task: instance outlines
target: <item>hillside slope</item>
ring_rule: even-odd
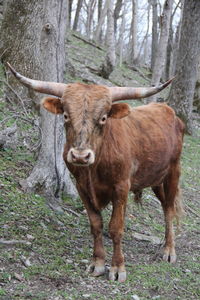
[[[40,193],[24,193],[19,183],[21,179],[26,178],[35,163],[36,155],[35,149],[39,146],[40,134],[38,130],[37,116],[31,110],[25,117],[20,106],[10,102],[4,98],[1,84],[0,89],[0,130],[10,127],[16,127],[15,134],[7,137],[9,142],[0,148],[0,294],[0,300],[62,300],[95,299],[108,300],[132,299],[145,300],[149,299],[172,300],[195,300],[200,298],[200,203],[200,144],[198,138],[186,136],[184,144],[182,159],[182,171],[181,184],[186,211],[186,215],[182,222],[182,231],[176,234],[177,264],[171,265],[162,261],[162,248],[164,241],[164,224],[161,206],[149,189],[143,194],[143,207],[137,207],[130,196],[127,209],[125,231],[123,242],[128,278],[125,283],[109,282],[106,275],[95,279],[86,272],[92,255],[92,241],[87,217],[80,199],[75,201],[63,195],[63,213],[56,213],[46,206],[46,202]],[[68,54],[66,78],[67,82],[79,81],[109,85],[128,85],[133,86],[148,85],[148,81],[143,78],[136,72],[132,71],[125,65],[116,68],[109,81],[101,78],[96,74],[105,56],[105,50],[89,44],[83,40],[81,36],[72,33],[68,38],[66,50]],[[111,210],[110,206],[103,211],[104,225],[104,240],[107,253],[108,268],[111,264],[112,244],[108,234],[108,226]],[[147,77],[149,72],[142,70]],[[0,71],[0,80],[3,75]]]

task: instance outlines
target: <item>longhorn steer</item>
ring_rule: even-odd
[[[164,212],[165,222],[165,242],[163,259],[166,261],[175,262],[176,258],[173,228],[173,219],[181,214],[181,202],[179,194],[180,159],[184,129],[184,125],[171,108],[165,104],[153,103],[135,108],[131,108],[127,103],[112,104],[116,100],[146,97],[158,92],[168,85],[170,81],[159,87],[145,88],[109,88],[102,86],[77,83],[67,85],[63,84],[35,81],[22,76],[9,66],[14,75],[25,85],[37,91],[60,97],[56,98],[48,97],[43,100],[43,106],[49,111],[56,114],[63,114],[67,140],[64,150],[63,157],[67,166],[76,179],[77,189],[87,211],[94,240],[93,261],[91,267],[94,276],[102,275],[105,271],[105,253],[102,238],[102,223],[101,210],[111,201],[113,209],[109,226],[109,230],[113,243],[113,251],[112,264],[109,274],[109,279],[123,282],[126,278],[126,273],[121,245],[124,228],[124,221],[128,192],[131,191],[139,197],[143,188],[151,187],[157,197],[160,201]]]

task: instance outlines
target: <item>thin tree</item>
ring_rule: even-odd
[[[164,6],[163,8],[163,12],[160,18],[160,23],[161,29],[160,36],[156,53],[155,63],[154,64],[152,78],[151,83],[153,86],[157,86],[159,84],[165,64],[167,47],[168,39],[169,35],[170,19],[172,11],[172,6],[173,0],[165,0]],[[156,101],[156,96],[154,95],[148,99],[148,102],[152,101]]]
[[[131,22],[130,37],[130,63],[132,64],[136,64],[137,50],[137,13],[138,5],[137,0],[132,0],[132,18]]]
[[[143,63],[147,62],[146,61],[147,54],[148,50],[147,47],[148,49],[148,39],[149,35],[150,19],[150,3],[148,3],[147,10],[147,29],[144,37],[142,41],[139,49],[138,52],[136,61],[139,63],[140,63],[142,55],[142,49],[143,51]]]
[[[104,6],[100,14],[100,17],[98,19],[98,23],[96,28],[94,32],[94,40],[98,43],[100,42],[102,31],[102,27],[105,21],[107,14],[109,2],[109,0],[105,0]]]
[[[164,75],[164,80],[166,80],[171,77],[172,73],[172,64],[173,46],[173,35],[174,37],[173,23],[174,17],[178,8],[179,8],[181,1],[182,0],[179,0],[174,9],[171,15],[170,20],[169,35],[166,54],[166,59]]]
[[[76,31],[78,27],[79,18],[81,9],[83,4],[83,0],[78,0],[76,11],[73,25],[73,30]]]
[[[66,3],[68,12],[67,11],[68,24],[67,25],[69,30],[71,28],[71,24],[72,14],[72,10],[73,0],[67,0],[66,2],[68,3]]]
[[[172,85],[169,97],[169,103],[175,110],[177,114],[184,122],[186,126],[186,130],[189,134],[193,134],[193,122],[192,118],[193,102],[196,80],[197,82],[197,74],[198,62],[200,55],[200,17],[200,1],[192,0],[185,0],[184,2],[182,22],[179,47],[177,58],[175,71],[176,77]]]
[[[96,5],[96,0],[89,0],[88,4],[87,5],[87,13],[86,28],[86,34],[89,39],[91,35],[91,27],[94,16],[94,13]]]
[[[114,27],[114,20],[113,16],[114,10],[114,4],[113,6],[114,1],[113,0],[109,0],[111,1],[108,1],[107,18],[107,24],[106,41],[107,51],[106,58],[101,68],[100,73],[101,76],[107,79],[111,73],[114,69],[116,60],[115,47]]]
[[[99,22],[102,10],[102,0],[98,0],[98,22]]]
[[[0,53],[3,53],[2,58],[3,62],[9,61],[18,71],[28,77],[41,80],[62,82],[63,78],[65,63],[65,50],[64,43],[65,39],[67,7],[65,0],[54,0],[48,1],[44,0],[26,1],[21,0],[17,1],[7,0],[1,30],[1,46]],[[29,177],[21,183],[25,190],[34,190],[39,187],[42,192],[46,195],[48,200],[52,207],[57,208],[60,200],[60,195],[64,188],[72,195],[77,195],[62,158],[63,147],[65,138],[64,134],[62,117],[56,117],[52,114],[47,113],[43,108],[40,107],[42,136],[42,142],[37,161]],[[34,99],[38,104],[41,99],[39,95],[30,91],[26,88],[22,89],[9,73],[8,78],[10,84],[25,101]],[[8,95],[8,90],[5,94]]]
[[[124,35],[126,20],[126,16],[127,10],[126,3],[124,3],[124,6],[122,14],[122,19],[120,28],[119,33],[119,64],[121,68],[123,60],[123,55],[124,39]]]
[[[114,32],[116,35],[117,31],[117,22],[120,16],[120,14],[123,4],[123,0],[117,0],[115,5],[114,12]]]
[[[157,0],[150,0],[149,2],[151,3],[152,9],[152,35],[151,52],[151,69],[152,71],[155,63],[156,53],[158,45],[158,12],[157,5],[158,7]]]

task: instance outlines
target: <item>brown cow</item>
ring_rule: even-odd
[[[43,101],[43,106],[49,111],[56,114],[63,114],[67,139],[63,156],[67,166],[76,179],[78,191],[87,211],[94,240],[93,261],[91,267],[94,276],[102,275],[105,271],[105,253],[102,238],[102,223],[101,210],[111,201],[113,209],[109,228],[109,232],[113,242],[113,251],[112,264],[109,274],[109,279],[123,282],[126,278],[126,273],[121,245],[124,228],[124,218],[129,190],[135,193],[137,198],[140,197],[142,189],[150,186],[160,201],[164,212],[166,229],[165,234],[164,261],[176,262],[173,226],[173,219],[180,216],[182,209],[179,193],[180,159],[184,129],[184,125],[168,105],[153,103],[135,108],[131,108],[128,104],[124,103],[113,104],[113,101],[124,99],[137,98],[154,94],[168,85],[170,81],[158,88],[109,88],[102,86],[77,83],[68,85],[62,84],[36,81],[24,77],[10,67],[15,76],[24,84],[40,92],[59,96],[60,98],[47,97]]]

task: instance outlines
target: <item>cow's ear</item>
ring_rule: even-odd
[[[51,97],[47,97],[43,99],[42,102],[43,107],[50,112],[56,114],[63,114],[64,110],[63,112],[63,106],[61,102],[61,99],[59,98]]]
[[[125,117],[128,116],[131,110],[131,107],[126,103],[119,103],[115,104],[112,104],[111,110],[109,114],[109,117],[117,119],[120,119]]]

